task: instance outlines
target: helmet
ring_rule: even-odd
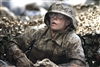
[[[75,15],[76,17],[75,11],[72,6],[66,3],[62,2],[55,2],[57,3],[53,3],[49,8],[48,11],[45,15],[44,20],[45,24],[49,26],[50,22],[49,24],[50,19],[51,18],[47,15],[52,12],[60,13],[72,19],[72,24],[75,29],[76,29],[76,22]]]

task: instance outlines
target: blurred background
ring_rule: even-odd
[[[6,9],[8,9],[16,15],[22,15],[31,16],[41,14],[41,15],[45,14],[45,13],[48,8],[53,2],[60,1],[66,1],[64,2],[69,3],[74,6],[78,5],[83,6],[81,5],[93,4],[97,3],[98,5],[100,1],[98,0],[35,0],[37,1],[33,0],[0,0],[0,5],[6,7],[8,8]]]
[[[44,16],[47,11],[47,10],[52,3],[55,2],[59,1],[63,1],[72,5],[76,11],[76,17],[75,17],[78,23],[77,24],[77,28],[75,32],[79,35],[82,41],[82,44],[85,52],[86,60],[90,67],[96,67],[100,66],[100,60],[97,59],[98,55],[100,58],[100,0],[0,0],[0,59],[6,60],[5,56],[5,49],[6,45],[9,41],[10,40],[19,35],[30,30],[31,29],[37,30],[46,26],[43,21],[44,21]]]

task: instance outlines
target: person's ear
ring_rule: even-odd
[[[71,22],[68,20],[66,22],[66,26],[68,26]]]

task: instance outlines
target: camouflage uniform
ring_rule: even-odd
[[[85,65],[85,59],[84,52],[82,46],[81,41],[79,37],[70,26],[68,27],[64,30],[59,32],[56,36],[52,38],[50,32],[49,22],[48,15],[49,11],[48,12],[45,16],[45,20],[44,20],[47,25],[48,26],[44,28],[36,31],[33,30],[26,32],[20,36],[18,36],[15,40],[11,41],[8,47],[8,52],[9,50],[8,55],[9,57],[13,58],[12,60],[10,59],[12,61],[14,59],[14,61],[15,59],[18,65],[23,67],[29,65],[28,67],[31,66],[29,67],[33,66],[32,62],[34,63],[38,60],[43,60],[41,59],[47,58],[49,59],[60,67],[70,67],[68,66],[74,67],[75,67],[75,66],[73,66],[75,64],[76,66],[76,67],[87,67]],[[27,58],[23,52],[26,52],[27,49],[30,49],[29,47],[31,46],[31,51],[28,53],[26,54],[28,55]],[[72,17],[74,16],[70,16],[72,19],[74,23],[75,19]],[[51,6],[49,10],[51,9],[52,8]],[[75,28],[75,24],[73,24],[74,26]],[[26,61],[27,63],[24,62]],[[48,20],[46,20],[47,18]]]

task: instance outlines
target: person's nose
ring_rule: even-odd
[[[56,14],[53,18],[56,19],[58,18]]]

